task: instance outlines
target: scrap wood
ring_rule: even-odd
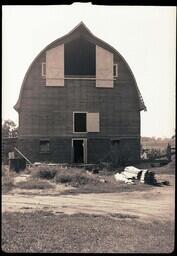
[[[133,180],[128,178],[121,173],[118,173],[114,175],[115,179],[118,181],[124,181],[126,183],[130,184],[134,184],[134,181]]]

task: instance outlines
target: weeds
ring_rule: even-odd
[[[95,178],[90,177],[89,175],[85,173],[85,171],[77,169],[71,168],[70,169],[64,170],[62,170],[58,171],[55,177],[56,184],[57,183],[68,183],[73,186],[77,186],[76,187],[80,185],[84,185],[90,183],[95,183],[99,182],[99,180]]]
[[[91,183],[96,182],[96,178],[95,177],[93,178],[86,174],[84,170],[73,168],[69,168],[65,169],[60,167],[53,167],[44,165],[42,166],[36,167],[31,170],[31,173],[32,177],[36,178],[47,179],[52,179],[57,183],[67,183],[73,186],[84,185],[91,182]],[[97,181],[98,183],[98,178]]]
[[[53,167],[45,166],[47,165],[41,165],[43,166],[35,167],[31,170],[31,173],[32,177],[36,178],[49,179],[53,179],[55,176],[57,172],[57,169]]]
[[[28,179],[30,180],[18,182],[16,185],[16,187],[20,188],[21,189],[48,189],[53,188],[53,185],[46,181],[42,181],[37,179]]]

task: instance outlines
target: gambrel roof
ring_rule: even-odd
[[[57,45],[71,41],[79,36],[83,36],[87,39],[111,52],[114,54],[118,55],[120,59],[122,59],[126,66],[130,72],[134,80],[135,89],[136,89],[138,95],[139,103],[139,108],[140,112],[142,110],[146,111],[146,107],[144,103],[143,99],[138,87],[134,76],[128,64],[118,51],[112,47],[112,46],[100,39],[93,35],[83,22],[80,22],[77,26],[64,36],[54,41],[42,50],[38,55],[33,61],[27,71],[21,86],[19,97],[17,102],[15,106],[14,105],[14,109],[18,111],[20,108],[23,90],[25,82],[27,78],[27,76],[30,71],[33,64],[39,57],[42,54],[46,51],[52,48],[57,46]]]

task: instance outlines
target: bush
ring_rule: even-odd
[[[53,188],[53,185],[46,181],[42,181],[37,179],[28,179],[30,180],[18,182],[16,185],[18,188],[25,189],[48,189]]]
[[[58,183],[70,183],[72,181],[72,177],[71,176],[67,174],[63,174],[57,173],[55,177],[55,181]]]
[[[34,167],[31,171],[31,175],[36,178],[49,179],[53,179],[55,176],[57,172],[57,169],[53,167],[48,167],[50,166],[42,165],[44,166]]]
[[[147,155],[148,159],[154,160],[155,159],[161,157],[162,154],[161,150],[156,148],[153,148],[149,150],[148,151]]]
[[[98,183],[98,180],[97,180],[86,173],[85,170],[74,168],[69,168],[65,169],[60,167],[56,167],[44,165],[36,167],[35,167],[31,169],[31,173],[32,177],[44,179],[55,179],[53,180],[57,183],[67,183],[73,186],[84,185],[88,183]]]
[[[72,185],[73,186],[84,185],[88,183],[92,183],[97,181],[91,177],[87,174],[86,175],[85,171],[76,169],[70,168],[71,169],[63,170],[58,171],[55,177],[56,184],[57,183],[68,183]]]

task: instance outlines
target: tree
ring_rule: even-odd
[[[15,121],[13,121],[9,119],[8,120],[4,120],[2,126],[2,137],[17,137],[18,135],[18,128],[14,122]]]
[[[176,139],[176,128],[175,130],[175,134],[170,138],[172,139]]]

